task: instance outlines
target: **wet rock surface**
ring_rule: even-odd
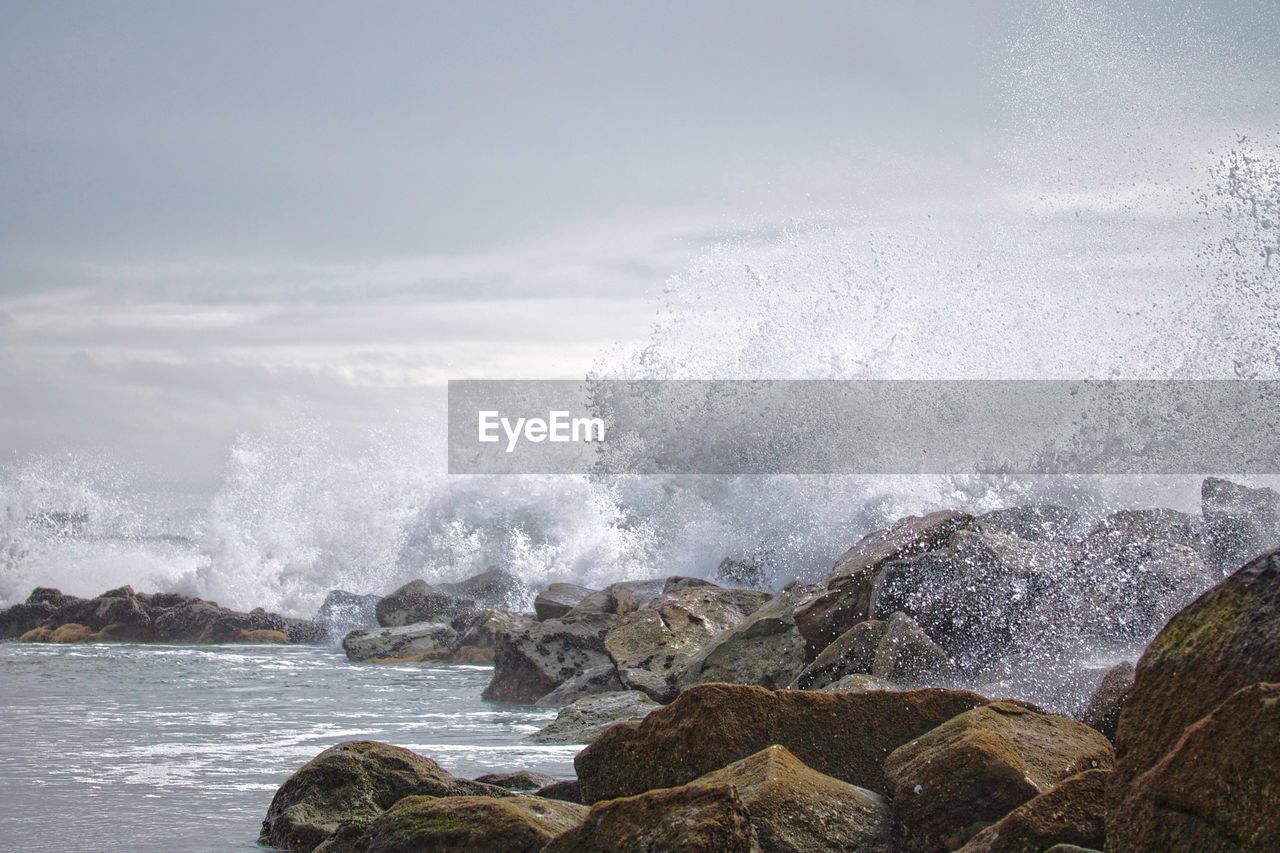
[[[545,798],[515,795],[500,799],[481,796],[438,797],[430,796],[410,796],[403,799],[371,822],[354,844],[353,853],[453,853],[457,851],[483,851],[495,853],[539,853],[553,838],[581,823],[588,810],[583,806]]]
[[[651,711],[661,706],[640,691],[620,691],[585,697],[563,708],[552,723],[528,736],[531,742],[546,744],[589,744],[610,726],[619,722],[641,719]]]
[[[1039,795],[1013,810],[998,822],[983,830],[961,849],[961,853],[1037,853],[1063,845],[1080,845],[1075,849],[1100,849],[1105,843],[1105,790],[1108,770],[1089,770],[1066,779],[1050,790]]]

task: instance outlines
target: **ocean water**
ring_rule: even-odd
[[[471,777],[488,772],[528,769],[563,778],[574,777],[572,759],[579,747],[525,744],[522,739],[554,718],[554,711],[495,706],[478,698],[492,671],[487,667],[410,665],[377,667],[351,664],[339,650],[318,647],[85,645],[59,646],[0,643],[0,721],[5,749],[0,750],[0,849],[7,851],[181,851],[194,853],[262,850],[255,841],[274,791],[293,771],[324,749],[347,739],[374,739],[401,745],[433,759],[455,775]]]

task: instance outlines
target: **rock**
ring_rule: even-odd
[[[891,751],[961,713],[984,704],[988,700],[970,692],[932,689],[897,692],[823,693],[803,691],[769,691],[755,686],[704,684],[685,690],[671,705],[651,711],[641,722],[620,723],[609,728],[574,759],[585,800],[589,802],[640,793],[654,788],[679,786],[775,744],[784,746],[800,760],[817,771],[881,794],[886,790],[882,764]]]
[[[671,576],[664,580],[661,592],[662,595],[668,595],[688,589],[701,588],[722,588],[711,581],[702,578],[683,576]],[[647,606],[651,601],[639,606]]]
[[[1280,766],[1280,683],[1257,683],[1237,691],[1206,716],[1185,730],[1170,750],[1154,766],[1131,782],[1119,803],[1108,815],[1108,852],[1129,853],[1160,850],[1192,850],[1207,853],[1280,850],[1280,787],[1275,770]]]
[[[1134,682],[1135,668],[1133,662],[1123,661],[1108,671],[1094,693],[1081,717],[1081,721],[1100,732],[1109,739],[1114,740],[1119,717]]]
[[[746,808],[731,784],[687,785],[599,803],[593,806],[581,823],[548,843],[542,853],[616,853],[620,851],[679,851],[683,853],[760,853]]]
[[[822,689],[848,675],[859,674],[870,674],[875,664],[876,651],[888,630],[888,622],[881,620],[866,620],[855,625],[839,637],[819,654],[817,658],[798,675],[788,687],[792,689]]]
[[[454,618],[449,624],[458,634],[455,645],[492,649],[496,646],[499,635],[506,633],[518,632],[531,627],[538,621],[527,614],[497,609],[485,609],[464,614]]]
[[[391,628],[352,632],[343,639],[342,645],[348,659],[357,662],[424,661],[447,652],[457,638],[457,632],[448,625],[436,623],[420,623]]]
[[[783,689],[795,678],[805,663],[806,643],[796,627],[793,614],[797,603],[797,592],[784,590],[733,627],[723,630],[687,661],[677,674],[676,685],[680,690],[699,683],[718,682],[758,685],[770,689]]]
[[[731,590],[708,585],[674,587],[641,608],[621,616],[605,637],[604,644],[618,671],[620,679],[627,688],[643,690],[658,702],[668,701],[675,695],[675,677],[689,660],[723,631],[737,625],[773,597],[769,594],[752,590]]]
[[[1205,545],[1200,522],[1192,516],[1170,509],[1119,510],[1099,522],[1085,537],[1084,545],[1093,555],[1119,551],[1133,546],[1150,547],[1156,543],[1175,545],[1201,550]]]
[[[871,602],[874,583],[879,569],[890,561],[914,556],[942,547],[954,532],[973,522],[973,516],[945,509],[922,517],[909,517],[900,520],[890,527],[866,535],[837,560],[827,582],[827,592],[797,610],[795,616],[798,628],[815,652],[824,648],[853,626],[872,617]]]
[[[1280,494],[1269,488],[1249,488],[1224,479],[1210,477],[1203,481],[1201,489],[1201,512],[1208,549],[1207,558],[1212,568],[1224,572],[1240,565],[1261,552],[1280,546]]]
[[[772,746],[690,783],[705,786],[721,784],[733,786],[747,810],[762,853],[839,853],[847,850],[888,852],[894,849],[894,815],[883,796],[810,769],[782,746]]]
[[[528,736],[529,741],[545,744],[588,744],[614,723],[642,718],[660,706],[640,691],[621,691],[586,697],[574,702],[561,710],[554,721],[542,729]]]
[[[545,590],[538,593],[534,600],[534,608],[536,616],[539,621],[561,618],[586,597],[597,591],[585,587],[569,583],[553,583]]]
[[[839,680],[821,688],[821,692],[833,693],[878,690],[899,691],[905,689],[900,686],[867,674],[855,674],[845,676]]]
[[[505,569],[493,567],[486,571],[457,582],[436,583],[436,590],[460,599],[474,601],[478,607],[484,608],[517,611],[527,608],[529,599],[533,597],[532,590],[519,576]]]
[[[139,641],[148,641],[154,637],[153,620],[130,585],[104,592],[93,599],[67,599],[49,619],[49,624],[56,626],[71,623],[82,625],[93,631],[100,631],[110,625],[118,625],[120,633],[129,633]],[[239,639],[239,630],[232,634],[232,639]]]
[[[647,580],[621,582],[613,584],[600,591],[589,594],[570,610],[566,617],[574,617],[586,615],[608,615],[621,616],[645,606],[662,593],[666,583],[666,579],[651,579]]]
[[[1119,718],[1116,735],[1116,769],[1109,783],[1108,808],[1117,821],[1123,818],[1117,810],[1131,785],[1174,748],[1186,728],[1207,715],[1238,690],[1259,682],[1280,682],[1280,549],[1254,559],[1178,613],[1157,635],[1136,664],[1134,683]]]
[[[618,678],[616,668],[611,661],[607,665],[590,668],[571,678],[534,703],[537,707],[562,708],[584,697],[620,691],[625,689]]]
[[[601,667],[613,668],[613,661],[605,650],[604,636],[617,620],[613,615],[590,613],[539,622],[521,630],[500,633],[494,651],[494,676],[481,696],[489,701],[533,702],[546,695],[571,678],[590,669]]]
[[[1004,530],[1028,541],[1049,541],[1069,544],[1074,542],[1073,531],[1080,526],[1083,517],[1076,511],[1053,503],[1012,507],[993,511],[978,517],[978,521]]]
[[[362,595],[337,589],[329,592],[319,608],[313,621],[324,630],[327,637],[340,638],[356,630],[366,630],[376,628],[378,624],[375,609],[380,597],[372,594]]]
[[[538,853],[556,836],[578,825],[587,813],[585,806],[550,799],[517,795],[498,799],[481,796],[444,797],[408,796],[371,822],[354,847],[355,853],[455,853],[459,851],[484,851],[488,853]]]
[[[55,628],[51,628],[43,626],[28,632],[20,638],[20,642],[35,643],[52,643],[63,644],[97,642],[102,639],[98,633],[86,626],[75,623],[65,623]]]
[[[349,741],[325,750],[297,771],[277,790],[263,822],[259,843],[295,850],[311,850],[329,837],[343,821],[372,819],[408,795],[446,797],[470,795],[508,796],[504,789],[453,777],[429,759],[405,749],[371,741]]]
[[[896,813],[908,831],[908,851],[942,851],[955,849],[1018,806],[1051,789],[1066,778],[1088,769],[1110,769],[1113,759],[1112,745],[1100,733],[1074,720],[1038,713],[1012,702],[997,702],[958,715],[926,734],[894,750],[885,762],[884,772]]]
[[[161,642],[196,644],[240,642],[245,631],[268,630],[288,632],[289,623],[281,616],[258,609],[249,613],[242,613],[218,606],[215,602],[168,593],[137,597],[152,615],[152,628],[156,639]]]
[[[952,662],[948,654],[930,639],[915,621],[900,612],[892,615],[888,621],[885,635],[878,646],[871,674],[877,678],[903,685],[920,685],[951,676],[953,667]]]
[[[554,782],[538,790],[535,795],[542,797],[576,803],[583,804],[580,786],[577,779]]]
[[[289,639],[286,633],[279,631],[267,629],[258,629],[250,631],[242,631],[242,642],[248,643],[265,644],[289,644]]]
[[[374,608],[378,623],[381,627],[396,627],[425,622],[447,622],[455,617],[477,609],[475,600],[459,597],[439,590],[418,579],[406,584],[378,601]]]
[[[0,612],[0,640],[18,638],[49,621],[57,611],[73,597],[64,595],[60,590],[39,587],[34,589],[25,601]]]
[[[995,824],[983,830],[961,849],[960,853],[1039,853],[1056,845],[1080,844],[1100,849],[1105,842],[1105,794],[1106,780],[1110,770],[1089,770],[1067,778],[1050,790],[1033,798],[1015,809]]]
[[[1102,853],[1101,850],[1093,848],[1086,848],[1071,844],[1056,844],[1051,847],[1046,849],[1043,853]]]
[[[769,576],[767,568],[762,562],[750,559],[743,560],[726,557],[718,564],[715,574],[716,579],[720,584],[733,587],[761,589],[767,587]]]
[[[537,791],[547,786],[556,784],[558,780],[551,776],[526,770],[510,773],[492,773],[476,777],[473,781],[497,786],[513,792],[528,792]]]

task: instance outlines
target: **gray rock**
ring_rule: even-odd
[[[1280,494],[1269,488],[1249,488],[1224,479],[1210,477],[1203,481],[1201,491],[1201,511],[1208,548],[1208,561],[1215,570],[1222,572],[1233,570],[1258,554],[1280,545]]]
[[[570,679],[588,670],[600,667],[613,667],[613,662],[604,647],[604,636],[617,620],[615,616],[604,614],[584,614],[539,622],[518,630],[499,633],[494,651],[494,676],[482,695],[485,700],[532,703],[545,696]]]
[[[1125,660],[1108,671],[1094,693],[1081,717],[1081,721],[1100,732],[1109,739],[1114,741],[1120,714],[1134,682],[1135,664]]]
[[[467,646],[475,648],[494,648],[500,635],[505,632],[519,632],[537,623],[535,618],[527,614],[498,609],[486,609],[463,614],[454,618],[449,625],[459,634],[454,644],[456,647]]]
[[[447,624],[435,623],[418,623],[404,626],[352,632],[342,639],[342,647],[351,661],[362,662],[374,660],[409,660],[447,651],[457,639],[457,632]]]
[[[875,664],[876,651],[888,630],[888,622],[881,620],[866,620],[855,625],[834,641],[788,685],[790,689],[811,689],[820,690],[846,676],[856,674],[870,674]]]
[[[531,742],[544,744],[589,744],[607,728],[615,723],[642,718],[655,708],[662,707],[642,692],[633,690],[606,693],[581,699],[562,709],[555,720],[547,726],[528,736]]]
[[[979,521],[1004,530],[1028,541],[1050,541],[1073,545],[1076,539],[1075,532],[1082,524],[1083,518],[1079,512],[1054,504],[1036,504],[995,510],[978,517]]]
[[[436,583],[435,587],[438,591],[461,599],[474,601],[479,607],[517,611],[527,608],[529,600],[532,596],[532,590],[520,577],[505,569],[494,567],[486,571],[457,582]]]
[[[570,583],[553,583],[545,590],[538,593],[534,600],[534,608],[536,616],[539,621],[563,617],[587,596],[598,591]]]
[[[599,694],[624,690],[615,666],[611,662],[605,666],[594,667],[571,678],[535,702],[538,707],[561,708],[585,697]]]
[[[583,804],[581,789],[577,779],[571,779],[552,783],[538,790],[535,796],[575,803]]]
[[[494,773],[486,774],[476,777],[473,781],[480,783],[497,786],[510,791],[521,792],[537,791],[549,785],[555,784],[558,780],[551,776],[526,770],[522,770],[512,773]]]
[[[766,568],[761,562],[751,559],[737,559],[725,557],[717,567],[715,574],[716,579],[723,585],[741,588],[750,588],[761,589],[766,587],[769,579],[769,574]]]
[[[798,597],[803,594],[803,587],[784,591],[747,616],[741,623],[718,634],[686,663],[675,679],[680,690],[698,683],[719,682],[759,685],[771,689],[782,689],[795,678],[805,663],[806,643],[796,627],[794,613]]]
[[[585,615],[611,615],[620,616],[646,606],[663,591],[666,582],[665,578],[615,583],[598,592],[587,595],[567,613],[565,617],[575,617]]]
[[[378,624],[384,627],[396,627],[423,622],[446,622],[467,612],[477,609],[476,601],[469,599],[461,598],[439,590],[419,579],[408,583],[378,601],[375,608]]]
[[[906,689],[883,679],[867,674],[856,673],[847,675],[836,681],[821,688],[819,692],[830,693],[840,693],[874,691],[900,691]]]
[[[871,674],[876,678],[908,686],[921,686],[946,680],[954,675],[953,664],[948,654],[941,648],[906,614],[899,612],[890,617],[885,635],[878,646]]]
[[[340,638],[355,630],[368,630],[378,626],[375,608],[380,597],[373,594],[363,595],[336,589],[329,592],[317,612],[313,621],[331,637]]]

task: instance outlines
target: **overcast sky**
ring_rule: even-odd
[[[577,376],[607,355],[637,347],[649,330],[663,283],[711,243],[768,243],[794,219],[871,208],[879,198],[917,199],[920,187],[983,185],[1007,144],[1011,113],[1038,111],[1051,132],[1056,116],[1079,114],[1073,94],[1128,85],[1125,69],[1072,34],[1116,17],[1116,31],[1196,48],[1190,62],[1221,64],[1221,98],[1192,80],[1184,119],[1235,128],[1243,116],[1274,123],[1278,101],[1274,3],[1044,3],[1048,18],[1019,2],[750,2],[542,3],[102,2],[0,2],[0,445],[9,457],[82,447],[159,460],[178,480],[214,478],[236,432],[261,430],[297,409],[350,424],[404,410],[452,376]],[[1017,75],[1043,58],[1038,96],[1018,87]]]

